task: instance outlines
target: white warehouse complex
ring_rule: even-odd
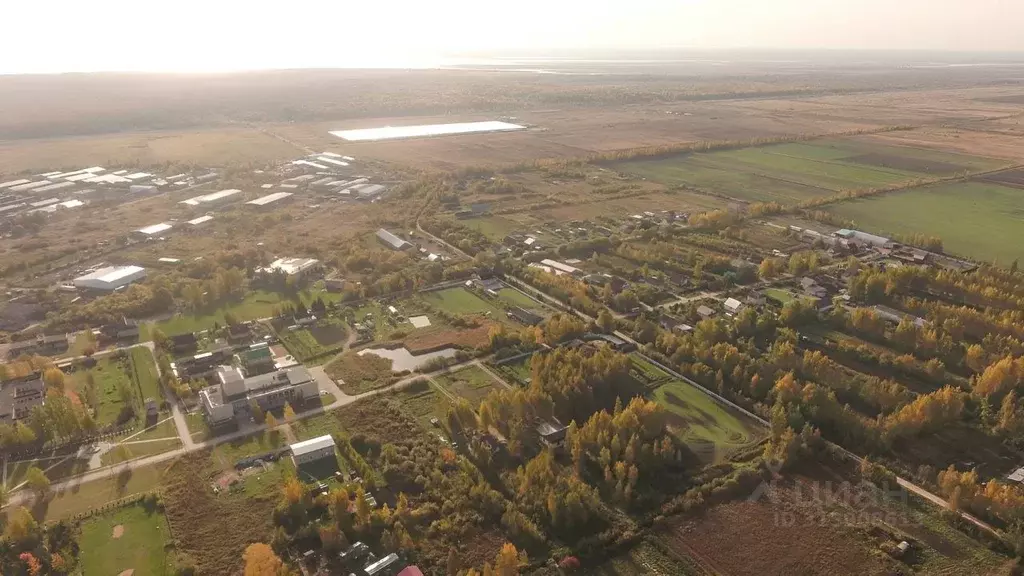
[[[117,290],[146,277],[146,272],[144,268],[132,265],[133,266],[113,266],[101,268],[73,280],[73,284],[76,288],[85,289],[111,291]]]

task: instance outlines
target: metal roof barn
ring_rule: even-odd
[[[146,275],[145,269],[138,266],[111,266],[96,270],[73,280],[73,285],[79,288],[83,288],[99,290],[116,290],[136,281],[143,279]]]
[[[173,226],[168,223],[161,223],[152,225],[136,230],[137,233],[147,236],[151,236],[170,230]]]
[[[31,182],[30,180],[26,179],[19,179],[0,183],[0,189],[8,188]]]
[[[43,180],[41,181],[33,182],[10,187],[9,190],[13,192],[21,192],[28,191],[48,185],[53,184],[50,180]]]
[[[187,221],[187,224],[194,226],[200,225],[213,219],[213,216],[209,215],[206,215]]]
[[[498,121],[484,121],[482,122],[456,123],[375,128],[335,131],[329,133],[348,141],[369,141],[414,138],[477,133],[513,131],[524,130],[524,126]]]
[[[287,192],[277,192],[245,203],[248,205],[259,206],[264,206],[291,196],[294,194]]]
[[[193,206],[197,206],[201,204],[206,204],[215,203],[223,200],[228,199],[242,192],[238,189],[227,189],[216,192],[198,196],[179,202],[179,203]]]
[[[333,449],[335,446],[334,438],[330,435],[321,436],[289,445],[293,455],[300,456],[313,452],[315,452],[329,448]]]

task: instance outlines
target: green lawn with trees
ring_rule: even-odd
[[[148,510],[140,503],[94,516],[83,522],[80,529],[81,565],[83,574],[107,574],[115,576],[131,569],[137,576],[161,576],[172,573],[173,563],[173,554],[168,547],[171,543],[171,536],[166,518],[163,513],[154,509]]]

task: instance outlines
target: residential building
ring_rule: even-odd
[[[539,263],[554,270],[556,274],[565,274],[575,276],[582,274],[583,271],[572,266],[550,259],[543,259]]]
[[[297,466],[320,460],[327,459],[333,460],[336,458],[335,449],[335,442],[332,436],[328,434],[293,444],[289,446],[292,456],[293,463]]]
[[[729,297],[723,302],[723,307],[728,314],[737,314],[741,310],[743,306],[742,302],[734,298]]]
[[[400,571],[405,567],[405,564],[396,553],[392,553],[366,566],[362,569],[362,573],[366,576],[397,576]]]
[[[705,305],[702,305],[697,308],[697,313],[703,318],[709,318],[715,316],[715,310]]]
[[[254,404],[264,411],[278,409],[287,403],[300,404],[319,395],[318,385],[306,368],[297,366],[247,378],[236,368],[221,366],[216,373],[217,383],[200,391],[200,402],[209,424],[216,426],[222,425],[234,420],[236,414]]]
[[[133,265],[129,266],[111,266],[98,269],[74,279],[73,284],[76,288],[103,291],[113,291],[121,289],[134,282],[142,280],[146,277],[146,270],[141,267]]]
[[[39,372],[24,377],[5,381],[0,384],[0,424],[12,424],[27,417],[35,406],[42,405],[45,401],[45,385]]]
[[[172,352],[177,355],[195,352],[198,348],[198,340],[195,333],[189,332],[188,333],[180,334],[169,337]]]
[[[530,326],[534,326],[541,323],[543,321],[543,317],[520,307],[511,307],[507,312],[508,317],[521,323]]]
[[[252,376],[266,373],[274,370],[274,357],[267,343],[264,342],[255,344],[238,354],[241,365],[247,375]]]
[[[376,232],[377,239],[394,250],[405,250],[413,246],[407,241],[400,238],[394,234],[382,228]]]
[[[132,320],[122,317],[120,321],[104,325],[100,330],[102,336],[108,340],[114,341],[129,340],[137,340],[140,333],[138,323]]]
[[[179,359],[170,365],[174,374],[179,380],[186,380],[204,378],[209,378],[216,375],[219,365],[231,362],[233,352],[230,347],[223,347],[215,350],[197,354],[191,357]]]
[[[237,345],[243,342],[250,341],[253,337],[253,331],[249,324],[245,323],[240,323],[236,324],[232,324],[227,327],[227,340],[229,344]]]
[[[292,257],[288,258],[279,258],[263,269],[266,271],[281,272],[288,276],[296,277],[300,277],[312,271],[317,268],[319,264],[319,260],[310,258],[297,258]]]
[[[69,343],[67,334],[48,335],[40,334],[29,339],[11,343],[8,348],[7,354],[10,359],[14,359],[24,355],[29,355],[52,356],[65,352],[69,347]]]
[[[567,429],[566,426],[556,422],[543,421],[535,427],[540,436],[541,442],[548,446],[560,446],[564,441]]]

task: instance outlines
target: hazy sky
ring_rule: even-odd
[[[844,48],[1024,51],[1024,0],[514,0],[505,2],[496,0],[175,0],[171,1],[107,0],[1,0],[5,26],[0,38],[0,73],[111,70],[194,71],[268,68],[434,64],[440,54],[456,51],[522,48],[635,48],[666,47],[723,48]]]

